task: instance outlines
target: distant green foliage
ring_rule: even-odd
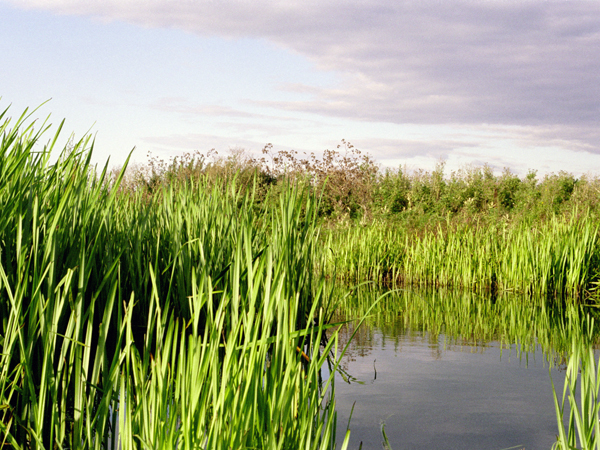
[[[450,173],[448,177],[443,176],[444,166],[441,162],[433,172],[418,171],[409,176],[403,168],[396,171],[388,170],[379,175],[375,190],[372,214],[402,221],[408,224],[420,223],[433,225],[450,217],[457,221],[494,221],[503,215],[518,221],[526,217],[538,220],[545,220],[556,214],[569,213],[577,205],[580,211],[587,210],[598,212],[599,204],[600,179],[584,177],[577,179],[572,175],[564,172],[545,176],[542,180],[538,180],[534,170],[521,179],[506,168],[501,175],[494,175],[489,166],[477,167],[469,167]],[[422,217],[418,222],[413,219],[415,215]]]
[[[519,221],[526,219],[545,221],[558,214],[569,214],[575,209],[600,214],[600,178],[585,176],[578,178],[564,171],[538,179],[537,172],[532,170],[522,178],[507,169],[497,176],[489,166],[469,166],[446,174],[444,162],[439,162],[433,171],[398,169],[381,169],[372,158],[343,139],[336,149],[324,151],[322,158],[293,151],[275,151],[271,144],[266,145],[261,158],[253,157],[238,148],[225,158],[212,151],[205,155],[198,152],[186,154],[167,162],[153,158],[147,167],[131,168],[123,185],[128,189],[141,190],[151,195],[159,185],[176,185],[183,182],[202,179],[210,184],[235,178],[238,186],[243,190],[252,190],[255,203],[272,202],[290,185],[303,186],[320,195],[319,216],[331,224],[347,220],[358,220],[365,223],[376,219],[390,221],[414,230],[433,229],[450,218],[455,223],[493,223],[499,220]]]

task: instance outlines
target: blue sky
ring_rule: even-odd
[[[385,166],[430,169],[443,159],[449,172],[469,164],[490,164],[497,172],[506,167],[521,175],[534,168],[541,174],[565,170],[579,175],[600,173],[600,1],[397,1],[365,0],[357,1],[135,0],[0,0],[0,47],[4,67],[0,74],[0,109],[10,106],[10,115],[18,116],[25,107],[34,107],[51,98],[34,116],[44,118],[51,113],[51,123],[66,119],[64,140],[73,132],[77,138],[90,131],[95,137],[94,161],[119,165],[135,146],[133,160],[143,162],[149,152],[164,159],[197,149],[204,153],[214,147],[222,156],[235,147],[257,154],[269,142],[278,150],[290,149],[317,153],[347,140]]]

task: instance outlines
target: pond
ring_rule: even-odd
[[[350,449],[384,449],[382,425],[392,449],[551,449],[558,431],[551,379],[561,395],[565,377],[565,347],[574,334],[584,332],[574,319],[569,327],[565,325],[565,319],[581,313],[576,309],[556,312],[527,297],[506,295],[494,300],[468,293],[401,291],[388,296],[349,340],[356,323],[350,322],[341,329],[341,338],[349,345],[336,378],[336,409],[338,413],[338,443],[342,443],[350,415]],[[364,290],[344,302],[345,317],[357,316],[381,293]]]

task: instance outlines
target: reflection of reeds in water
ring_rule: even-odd
[[[523,223],[485,227],[452,225],[434,232],[426,232],[421,236],[408,235],[403,229],[376,223],[363,227],[354,227],[336,231],[329,238],[332,255],[327,264],[328,271],[348,280],[373,280],[406,285],[431,286],[452,286],[478,291],[516,290],[533,294],[577,298],[594,288],[600,266],[600,248],[598,240],[598,224],[591,216],[574,212],[570,218],[556,218],[540,224]]]
[[[318,237],[313,199],[289,191],[277,208],[261,210],[237,190],[234,183],[208,189],[199,181],[168,186],[149,197],[140,192],[123,192],[106,180],[106,172],[93,172],[86,140],[79,141],[53,165],[49,164],[50,149],[36,154],[32,149],[41,136],[21,122],[11,124],[7,119],[0,127],[2,137],[0,155],[0,443],[11,448],[179,448],[334,448],[336,421],[330,380],[321,381],[320,369],[338,338],[331,334],[328,347],[319,349],[328,300],[319,277],[313,273]],[[297,347],[310,357],[308,363]]]
[[[366,320],[367,326],[357,332],[355,347],[367,352],[374,339],[385,339],[386,344],[398,348],[402,345],[400,337],[422,339],[425,335],[432,344],[448,348],[455,345],[482,348],[492,341],[499,342],[504,349],[514,347],[517,352],[525,356],[538,346],[543,350],[551,364],[559,364],[569,352],[572,340],[583,336],[590,345],[598,341],[598,337],[587,324],[591,319],[593,312],[588,308],[570,303],[554,307],[549,306],[544,299],[504,292],[494,299],[477,293],[439,289],[416,290],[403,289],[390,292],[378,302]],[[361,316],[384,291],[374,286],[363,286],[352,295],[344,297],[338,304],[337,320],[345,320]],[[345,333],[341,330],[340,339],[344,340]],[[438,339],[442,333],[445,339]]]
[[[359,331],[345,358],[363,356],[384,341],[397,351],[402,351],[402,339],[429,339],[433,351],[454,346],[471,346],[483,350],[490,341],[500,342],[503,348],[515,348],[517,355],[527,361],[528,355],[539,345],[549,365],[567,371],[562,397],[554,390],[558,430],[556,449],[600,449],[600,363],[596,360],[599,338],[594,319],[595,310],[570,303],[552,308],[543,300],[506,293],[500,295],[493,301],[476,293],[439,290],[399,290],[386,296],[375,305],[365,327]],[[381,293],[380,289],[364,286],[339,304],[337,320],[360,317]],[[381,430],[385,448],[390,448],[383,423]],[[342,330],[339,335],[341,342],[346,339],[346,332]],[[352,373],[347,373],[347,378],[352,381]],[[444,341],[437,338],[444,333]]]

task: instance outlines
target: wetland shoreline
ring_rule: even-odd
[[[500,299],[507,289],[527,293],[510,314],[527,319],[526,306],[558,311],[537,322],[538,339],[558,323],[576,325],[573,310],[597,301],[600,266],[597,198],[588,197],[600,184],[597,179],[578,179],[562,174],[537,182],[534,175],[521,180],[508,172],[495,177],[486,167],[444,177],[442,167],[434,173],[381,172],[373,161],[344,140],[341,150],[301,161],[292,153],[265,154],[263,160],[236,156],[213,160],[195,153],[166,163],[154,160],[148,167],[113,171],[91,165],[92,142],[88,136],[63,149],[56,163],[49,163],[59,131],[39,150],[48,127],[36,128],[27,113],[13,121],[5,110],[0,118],[0,440],[11,447],[24,449],[75,448],[295,448],[328,449],[348,446],[349,431],[339,432],[335,396],[336,375],[348,346],[340,341],[339,328],[330,325],[334,314],[348,307],[367,322],[372,315],[399,315],[399,307],[380,295],[351,304],[350,283],[389,280],[489,293]],[[474,335],[487,329],[482,317],[492,308],[490,300],[426,303],[429,316],[449,327],[467,327]],[[590,342],[578,338],[582,350]],[[110,425],[118,422],[118,436]]]

